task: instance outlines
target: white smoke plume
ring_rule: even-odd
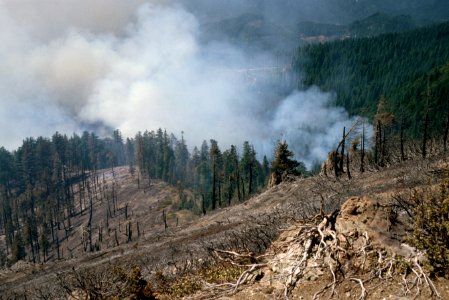
[[[342,107],[332,107],[331,104],[333,98],[332,94],[320,92],[317,88],[312,88],[305,91],[295,91],[290,96],[283,100],[277,109],[276,114],[270,126],[275,132],[282,133],[285,140],[289,142],[296,155],[304,161],[309,168],[311,164],[322,161],[327,155],[330,150],[335,150],[339,140],[342,136],[344,126],[348,130],[358,122],[357,117],[349,118],[348,114]]]
[[[253,66],[271,66],[274,62],[267,53],[246,53],[224,43],[199,44],[199,19],[178,4],[167,1],[123,0],[64,0],[0,0],[0,55],[3,59],[0,68],[0,145],[12,149],[16,148],[25,137],[42,135],[47,136],[57,131],[69,134],[83,130],[87,124],[102,124],[105,128],[119,128],[124,135],[132,137],[137,131],[154,130],[161,127],[178,135],[183,130],[190,145],[199,145],[203,139],[215,138],[223,148],[247,140],[253,143],[260,155],[271,155],[277,139],[286,138],[301,159],[310,166],[312,161],[323,159],[337,141],[343,126],[349,126],[351,121],[344,110],[328,106],[331,96],[316,89],[295,92],[284,100],[265,102],[256,83],[247,80],[236,70]]]

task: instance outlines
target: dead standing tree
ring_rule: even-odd
[[[426,94],[426,106],[424,115],[423,126],[422,148],[422,158],[425,159],[427,155],[427,146],[428,138],[429,120],[430,106],[431,92],[429,88],[428,87]]]
[[[364,164],[365,154],[365,124],[363,121],[362,126],[362,131],[360,145],[360,171],[362,174],[365,170]]]
[[[376,125],[375,135],[374,156],[375,167],[384,167],[388,163],[387,142],[387,128],[390,128],[394,122],[395,118],[393,114],[386,109],[386,101],[383,95],[379,101],[376,114],[374,117],[374,121]]]
[[[346,127],[343,128],[343,134],[342,138],[337,147],[335,151],[330,153],[330,157],[333,164],[335,175],[338,178],[344,171],[345,148],[345,144],[348,139],[357,129],[359,125],[364,122],[359,117],[356,121],[346,133]],[[351,178],[349,168],[350,166],[348,157],[347,160],[346,167],[349,172],[348,178]]]
[[[447,150],[447,144],[449,132],[449,99],[447,102],[447,115],[446,120],[444,133],[443,138],[443,144],[444,152],[448,151]]]

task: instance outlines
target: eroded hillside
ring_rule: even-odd
[[[105,246],[93,254],[66,256],[61,261],[34,265],[20,262],[11,268],[0,272],[0,291],[5,298],[18,298],[25,295],[32,298],[63,298],[75,293],[94,292],[90,297],[113,297],[124,291],[129,277],[119,277],[138,266],[141,274],[139,278],[151,284],[151,289],[161,298],[170,299],[182,296],[198,299],[224,298],[243,299],[261,299],[284,298],[286,281],[291,299],[310,298],[321,291],[316,297],[326,298],[377,299],[390,296],[428,298],[433,292],[426,284],[427,277],[417,277],[416,282],[408,281],[409,293],[402,285],[401,271],[389,269],[391,260],[406,240],[411,228],[399,218],[397,223],[392,222],[389,207],[399,197],[406,197],[415,191],[437,189],[449,170],[448,156],[428,160],[410,161],[390,168],[353,175],[353,180],[321,176],[285,182],[241,204],[219,209],[200,218],[185,212],[169,213],[169,206],[175,203],[176,191],[160,182],[147,189],[129,188],[135,184],[125,170],[117,170],[116,177],[105,175],[106,184],[114,182],[118,186],[117,218],[124,229],[127,221],[141,226],[140,238],[133,234],[132,242],[126,243],[127,235],[122,232],[118,246],[114,245],[115,233],[104,239]],[[289,279],[293,273],[291,267],[300,263],[308,239],[303,228],[320,237],[319,231],[315,231],[325,218],[340,208],[351,197],[354,206],[365,203],[360,214],[351,214],[350,203],[339,214],[341,235],[337,246],[355,255],[340,259],[347,263],[339,270],[320,265],[314,272],[302,271]],[[311,249],[310,257],[323,260],[331,247],[327,242],[336,241],[332,234],[336,220],[320,226],[325,238]],[[436,289],[442,298],[448,297],[447,281],[434,280]],[[240,283],[236,284],[246,268],[261,263],[259,267]],[[231,262],[237,262],[235,255],[219,251],[229,251],[244,255],[242,265],[232,267]],[[380,273],[370,273],[370,266],[375,266],[374,261],[386,264]],[[89,217],[86,212],[71,223],[85,223]],[[169,228],[165,228],[161,212],[165,207]],[[68,239],[75,241],[81,238],[75,234]],[[128,219],[123,215],[128,203]],[[334,274],[339,285],[332,285]],[[380,278],[368,281],[373,274]],[[365,272],[359,271],[363,263]],[[412,274],[418,269],[410,268]],[[99,203],[98,214],[102,215]]]

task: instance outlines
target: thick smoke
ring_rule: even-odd
[[[162,127],[178,135],[183,131],[191,146],[200,144],[203,139],[216,138],[223,147],[249,140],[254,144],[260,155],[271,155],[277,140],[286,138],[299,156],[310,166],[312,161],[322,159],[340,136],[342,127],[352,123],[344,110],[328,107],[332,96],[315,89],[294,92],[284,100],[266,100],[261,93],[263,87],[244,68],[273,66],[276,62],[266,53],[247,53],[224,43],[199,43],[199,19],[178,4],[158,1],[103,0],[99,1],[75,0],[60,1],[0,0],[0,54],[3,59],[0,69],[0,145],[15,149],[25,137],[41,135],[47,136],[57,131],[69,134],[83,130],[86,125],[101,125],[105,128],[119,128],[125,136],[133,136],[137,131],[152,130]]]
[[[278,108],[270,126],[276,133],[282,133],[285,140],[289,141],[297,156],[299,157],[310,167],[312,163],[321,161],[326,157],[329,150],[336,148],[338,137],[342,137],[342,130],[345,126],[348,129],[358,122],[355,117],[350,119],[346,111],[342,108],[329,106],[332,100],[332,95],[328,93],[322,93],[316,88],[312,88],[306,91],[295,91],[288,97],[281,102]]]

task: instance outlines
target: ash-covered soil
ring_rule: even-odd
[[[161,273],[181,276],[189,271],[218,263],[212,249],[249,253],[254,256],[267,255],[259,261],[264,264],[259,270],[263,276],[256,281],[250,279],[232,292],[226,289],[217,289],[204,283],[203,289],[186,297],[197,299],[284,299],[284,286],[293,265],[285,262],[287,258],[297,262],[301,244],[295,255],[294,246],[307,241],[298,230],[303,226],[318,226],[321,220],[317,219],[313,224],[304,222],[315,216],[326,216],[338,209],[350,198],[372,203],[378,208],[390,204],[394,196],[410,193],[412,189],[425,189],[437,186],[449,168],[447,156],[421,161],[409,161],[393,167],[353,175],[352,179],[321,176],[299,179],[283,183],[241,203],[219,209],[200,217],[188,211],[177,211],[175,207],[179,201],[177,189],[160,182],[155,182],[144,190],[128,172],[126,168],[116,168],[114,176],[106,171],[104,179],[104,190],[117,189],[116,215],[108,220],[109,231],[104,231],[100,250],[90,253],[84,251],[81,230],[72,230],[63,243],[64,257],[58,261],[53,257],[45,264],[33,264],[20,262],[8,269],[0,271],[0,294],[5,298],[19,298],[25,295],[29,298],[41,298],[46,295],[58,295],[62,298],[68,297],[60,286],[59,277],[72,270],[106,270],[116,265],[141,267],[143,278],[151,282],[157,273]],[[367,254],[368,248],[364,248],[366,257],[372,254],[384,263],[407,236],[407,226],[390,226],[391,234],[386,234],[381,214],[379,209],[369,209],[353,218],[364,217],[364,227],[357,225],[356,220],[347,219],[355,226],[342,225],[346,231],[341,239],[353,236],[352,248],[363,249],[364,233],[368,232],[369,249],[376,249],[373,253]],[[318,296],[323,299],[331,297],[337,299],[411,299],[415,297],[416,287],[407,296],[401,295],[402,278],[396,276],[387,281],[381,279],[388,275],[386,270],[378,279],[368,278],[370,272],[349,274],[333,287],[328,287]],[[321,267],[307,276],[300,276],[289,290],[289,299],[312,299],[314,295],[332,282],[333,275],[329,268]],[[95,203],[93,219],[98,226],[105,223],[106,203]],[[89,216],[87,210],[71,220],[73,228],[82,228]],[[443,299],[449,297],[447,280],[439,279],[434,281]],[[423,285],[417,299],[429,298],[431,291]],[[133,236],[131,241],[127,241],[126,224],[131,224]],[[162,216],[163,209],[167,213],[168,229],[164,224]],[[362,286],[356,279],[365,282],[366,295],[362,295]],[[360,264],[363,258],[360,253],[356,260],[347,262]],[[379,259],[377,249],[382,249],[382,259]],[[137,223],[139,223],[139,236],[137,236]],[[333,236],[330,228],[327,234]],[[380,219],[375,221],[377,212]],[[166,300],[171,297],[162,295]],[[323,230],[331,227],[325,225]],[[115,238],[116,230],[118,242]]]

